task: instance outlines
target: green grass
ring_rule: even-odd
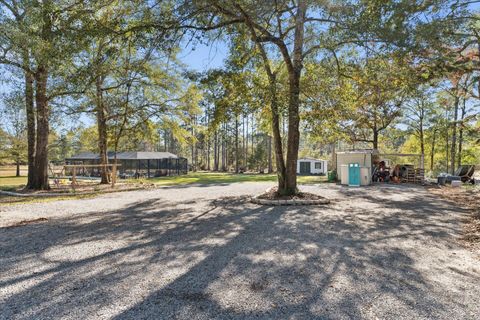
[[[196,173],[190,173],[186,175],[145,179],[143,181],[146,183],[153,183],[159,186],[179,185],[200,184],[226,184],[242,182],[271,182],[273,183],[277,181],[277,176],[274,174],[242,174],[222,173],[198,172]],[[6,177],[0,177],[0,190],[9,191],[13,191],[26,184],[27,177],[4,176]],[[328,182],[326,176],[298,176],[298,184],[311,184]],[[133,179],[126,182],[138,183],[140,180]]]
[[[222,173],[198,172],[180,176],[162,177],[142,180],[147,183],[153,183],[159,186],[179,185],[200,184],[226,184],[242,182],[276,182],[278,177],[274,174],[240,174]],[[4,196],[0,195],[0,205],[8,205],[22,203],[31,203],[46,202],[71,199],[88,199],[96,196],[96,194],[90,195],[80,195],[71,194],[63,196],[42,198],[33,198]],[[0,177],[0,190],[13,191],[22,185],[26,185],[26,177],[19,177],[10,176],[6,177]],[[298,176],[298,184],[311,184],[328,182],[326,176]],[[140,180],[133,179],[126,182],[138,183]]]
[[[274,174],[242,174],[220,173],[199,172],[195,173],[190,173],[186,175],[166,177],[152,178],[144,181],[157,184],[165,186],[172,185],[204,184],[227,184],[241,182],[273,182],[277,181],[277,176]],[[309,184],[322,183],[327,181],[326,176],[298,176],[298,184]]]
[[[16,166],[8,165],[2,165],[4,166],[0,166],[0,177],[10,177],[15,175],[16,173]],[[28,168],[29,167],[21,165],[23,166],[20,166],[20,172],[22,176],[26,176],[28,171]]]
[[[3,176],[1,177],[0,178],[0,190],[7,190],[7,191],[16,189],[22,185],[25,185],[27,181],[27,177],[23,176],[19,177],[11,176]]]

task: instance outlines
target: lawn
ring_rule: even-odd
[[[0,166],[0,177],[6,177],[15,176],[16,172],[16,167],[11,165],[2,165],[4,166]],[[21,176],[26,176],[28,171],[28,167],[26,166],[20,166],[20,172]]]
[[[143,182],[148,183],[153,183],[159,186],[201,184],[205,185],[212,184],[222,185],[223,184],[227,185],[232,183],[245,182],[276,182],[277,178],[275,174],[240,174],[222,173],[198,172],[185,175],[144,179]],[[45,199],[31,198],[25,198],[6,196],[0,196],[0,203],[5,204],[40,202],[46,202],[66,199],[77,198],[73,194],[60,197],[54,197]],[[0,190],[9,191],[13,191],[22,185],[26,184],[26,177],[4,176],[0,176]],[[298,176],[298,184],[308,184],[323,183],[327,181],[326,176]],[[138,179],[131,179],[124,182],[139,183]],[[83,198],[79,194],[78,198]],[[91,197],[91,195],[85,197]]]
[[[158,185],[176,185],[199,184],[227,184],[241,182],[275,182],[277,178],[276,174],[238,174],[224,173],[198,172],[196,173],[190,173],[187,175],[153,178],[146,180],[146,181],[154,183]],[[327,181],[326,176],[298,176],[298,184],[309,184],[322,183]]]
[[[242,174],[220,173],[199,172],[195,173],[190,173],[186,175],[154,178],[146,179],[143,181],[153,183],[160,186],[196,184],[227,184],[241,182],[275,182],[277,178],[276,174]],[[12,190],[26,184],[26,177],[0,176],[0,190]],[[298,176],[298,184],[309,184],[322,183],[327,181],[326,176]],[[138,180],[129,180],[132,182],[138,182]]]
[[[0,190],[12,190],[17,188],[22,185],[25,185],[27,181],[27,166],[21,166],[21,177],[15,177],[16,170],[16,166],[0,166]]]
[[[23,176],[19,177],[11,176],[0,176],[0,190],[12,190],[17,188],[21,185],[25,185],[27,181],[27,177]]]

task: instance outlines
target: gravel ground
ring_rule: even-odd
[[[293,207],[265,207],[248,203],[246,196],[260,193],[271,185],[262,183],[244,183],[202,186],[168,187],[156,190],[128,192],[104,195],[94,199],[72,200],[23,205],[0,206],[0,319],[252,319],[479,319],[480,261],[478,255],[462,247],[458,241],[462,228],[462,218],[467,214],[453,204],[442,200],[420,187],[380,186],[354,189],[327,184],[302,187],[304,191],[319,194],[333,200],[329,206]],[[17,227],[9,227],[21,221],[39,219],[37,222]]]

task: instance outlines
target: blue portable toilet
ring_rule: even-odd
[[[360,167],[359,163],[349,163],[349,178],[348,183],[349,181],[349,186],[360,186]]]

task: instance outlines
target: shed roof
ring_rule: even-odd
[[[376,149],[359,149],[357,150],[341,151],[335,153],[340,154],[377,154],[380,152]]]
[[[117,152],[117,160],[139,160],[158,159],[175,158],[179,158],[178,156],[169,152],[154,152],[132,151],[126,152]],[[100,159],[99,154],[90,152],[83,152],[68,158],[65,160],[96,160]],[[108,159],[114,159],[115,152],[108,152]]]
[[[304,160],[313,161],[329,161],[327,160],[322,159],[318,159],[307,157],[302,157],[304,158],[299,158],[298,161],[302,161],[300,160],[306,161]]]

